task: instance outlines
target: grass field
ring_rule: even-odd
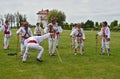
[[[70,31],[66,30],[61,34],[61,38],[59,42],[59,46],[58,51],[61,57],[63,62],[61,63],[58,58],[58,56],[56,56],[52,57],[48,55],[48,41],[46,40],[40,44],[44,47],[45,50],[43,54],[42,59],[45,61],[41,63],[40,63],[36,61],[36,57],[38,52],[39,51],[33,50],[30,52],[31,56],[31,58],[28,58],[26,63],[22,63],[21,59],[20,57],[12,56],[8,56],[7,54],[11,52],[16,52],[16,45],[17,39],[15,34],[16,30],[17,29],[12,29],[12,35],[13,33],[10,43],[10,49],[8,50],[4,50],[3,47],[3,34],[4,33],[0,32],[0,73],[0,79],[120,79],[120,38],[120,33],[118,32],[112,32],[111,35],[111,41],[110,45],[111,49],[111,53],[112,55],[108,57],[107,54],[103,56],[99,55],[100,51],[100,50],[101,40],[99,36],[98,51],[99,52],[96,52],[95,35],[98,32],[96,31],[85,31],[86,38],[85,43],[85,51],[83,56],[81,56],[78,52],[77,56],[74,56],[72,49],[70,47],[70,36],[69,38]]]

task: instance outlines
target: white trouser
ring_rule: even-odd
[[[21,54],[22,56],[25,51],[25,46],[22,42],[20,45],[21,50]]]
[[[72,37],[72,46],[74,46],[75,42],[75,37]]]
[[[44,49],[43,47],[38,44],[34,43],[28,43],[26,47],[25,53],[24,53],[22,61],[26,61],[27,57],[29,53],[30,48],[31,49],[35,49],[39,51],[38,56],[37,54],[37,59],[40,59],[43,53]]]
[[[10,38],[4,37],[4,49],[6,49],[10,46],[9,45]]]
[[[82,55],[84,46],[84,41],[81,39],[79,42],[76,38],[75,43],[75,48],[77,51],[79,43],[80,45],[80,52]]]
[[[25,49],[24,40],[26,39],[20,39],[20,44],[21,54],[22,56],[25,51]]]
[[[102,38],[102,48],[101,46],[102,50],[102,53],[106,52],[105,51],[105,46],[108,50],[110,48],[109,45],[110,41],[108,41],[104,38]]]
[[[60,34],[57,34],[56,37],[56,46],[58,46],[59,41],[60,37]]]
[[[49,38],[49,54],[54,54],[55,53],[56,45],[56,39],[54,38]]]

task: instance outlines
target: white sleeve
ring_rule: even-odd
[[[46,39],[50,37],[50,33],[46,33],[48,34],[45,34],[41,36],[38,37],[39,40],[44,41],[42,40]]]
[[[36,33],[36,28],[35,26],[34,33],[35,35]]]
[[[102,29],[101,27],[101,31],[97,33],[100,37],[102,34]]]
[[[82,38],[85,39],[85,35],[83,29],[81,27],[81,31],[83,35]]]
[[[70,34],[70,36],[73,36],[75,34],[76,30],[75,28]]]
[[[21,31],[21,27],[17,30],[16,34],[20,33]]]
[[[60,34],[63,30],[60,25],[58,28],[58,32],[60,32]]]
[[[32,35],[33,36],[31,28],[28,28],[28,32],[31,38]]]
[[[48,28],[47,25],[44,29],[44,33],[47,33],[48,32]]]
[[[107,28],[106,33],[107,34],[107,38],[110,38],[110,30],[111,29]]]

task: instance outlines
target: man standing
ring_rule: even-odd
[[[24,41],[24,44],[26,48],[25,53],[24,53],[22,61],[25,62],[26,62],[27,57],[29,53],[29,49],[35,49],[39,51],[39,52],[36,59],[37,61],[41,62],[44,60],[41,60],[41,56],[42,56],[44,49],[43,47],[38,44],[40,43],[45,39],[50,37],[53,36],[53,33],[47,33],[47,34],[40,36],[34,36],[30,37]]]
[[[71,37],[71,41],[72,39],[71,44],[71,48],[74,48],[75,46],[75,36],[74,33]],[[74,29],[75,31],[77,24],[74,24],[73,29],[72,27],[71,34],[73,31]]]
[[[7,21],[6,19],[5,24],[4,26],[0,28],[0,31],[2,31],[3,29],[4,33],[4,49],[8,49],[9,47],[9,43],[11,35],[11,28],[8,22],[8,19]]]
[[[49,54],[50,56],[54,56],[55,54],[56,45],[57,35],[58,29],[58,25],[55,18],[54,17],[51,21],[51,23],[49,23],[47,27],[44,29],[44,33],[50,32],[48,33],[54,33],[54,36],[49,37]]]
[[[102,35],[102,41],[101,54],[103,55],[105,51],[105,46],[107,49],[108,56],[112,55],[110,53],[110,49],[109,45],[110,41],[110,28],[108,26],[106,21],[105,20],[102,24],[102,26],[101,31],[96,34],[96,39],[98,35],[99,36]]]
[[[36,23],[36,26],[34,30],[34,35],[37,36],[41,36],[42,34],[42,28],[40,27],[40,23]]]
[[[70,35],[72,37],[74,34],[75,36],[75,44],[74,53],[76,56],[78,47],[79,43],[80,45],[80,54],[83,55],[84,45],[85,35],[83,29],[82,29],[80,24],[79,23],[76,25],[76,29],[74,29]]]
[[[58,32],[56,34],[57,37],[56,42],[56,48],[58,48],[60,36],[60,34],[63,30],[61,26],[58,26]]]
[[[25,51],[24,40],[32,36],[32,32],[30,28],[29,27],[28,22],[23,22],[21,27],[18,29],[16,33],[19,35],[20,35],[20,39],[21,49],[21,56],[23,56],[23,54]]]

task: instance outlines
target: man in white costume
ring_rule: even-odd
[[[105,46],[107,49],[108,56],[112,54],[110,54],[110,49],[109,45],[110,41],[110,28],[108,26],[106,21],[105,20],[102,24],[102,26],[101,31],[96,34],[96,39],[98,35],[99,37],[101,34],[102,38],[102,42],[101,53],[103,55],[105,51]]]
[[[28,22],[23,22],[21,27],[18,29],[16,33],[20,36],[20,43],[21,47],[20,45],[21,49],[21,56],[23,56],[23,54],[25,51],[24,40],[32,36],[32,32],[30,28],[29,27]]]
[[[36,26],[34,30],[34,35],[37,36],[41,36],[42,34],[42,28],[40,27],[40,23],[36,23]]]
[[[54,56],[55,55],[56,43],[58,30],[58,25],[55,18],[54,17],[51,21],[53,22],[49,23],[47,27],[45,27],[44,32],[45,33],[54,33],[54,36],[49,37],[49,54],[50,56]]]
[[[5,25],[3,25],[0,29],[1,32],[3,29],[4,33],[4,49],[8,49],[9,48],[9,44],[10,38],[12,34],[11,32],[11,28],[8,22],[8,20],[5,21]]]
[[[60,32],[61,34],[63,30],[61,26],[58,26],[58,32],[56,33],[57,37],[56,42],[56,48],[58,48],[60,36]]]
[[[71,48],[74,48],[75,46],[75,36],[74,33],[71,37],[71,41],[72,39],[71,44]],[[72,31],[76,29],[77,24],[74,24],[74,26],[71,31],[72,34]]]
[[[76,56],[78,47],[79,43],[80,45],[80,54],[83,55],[84,45],[85,35],[83,29],[82,29],[80,24],[77,24],[76,30],[75,28],[70,35],[72,37],[74,34],[75,36],[75,44],[74,53]]]
[[[24,44],[26,48],[25,53],[24,53],[22,61],[25,62],[26,62],[27,57],[29,53],[30,48],[31,49],[35,49],[39,51],[39,52],[36,59],[37,61],[41,62],[44,60],[41,60],[41,57],[43,53],[44,49],[43,47],[39,45],[43,40],[50,37],[54,35],[54,33],[47,33],[47,34],[40,36],[34,36],[30,37],[24,41]]]

